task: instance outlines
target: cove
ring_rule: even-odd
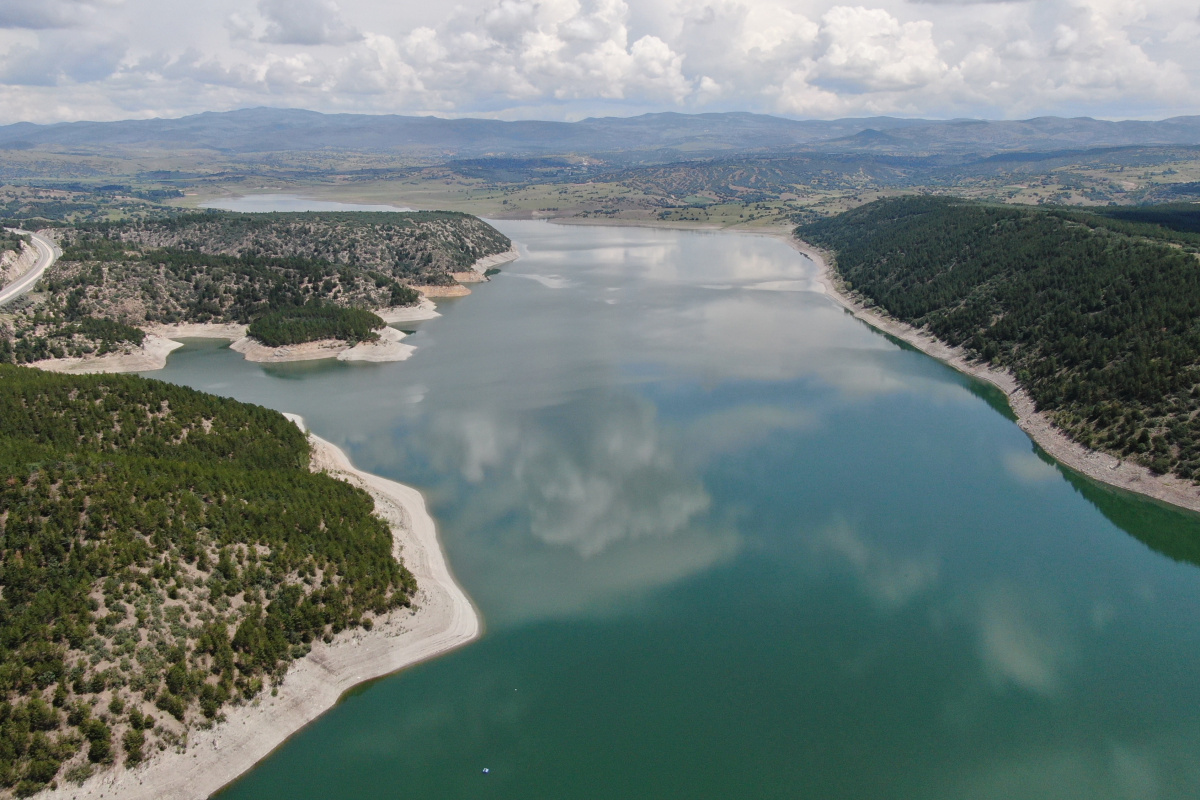
[[[464,798],[1180,798],[1200,796],[1200,525],[1193,516],[1091,483],[1045,460],[1009,418],[997,393],[875,332],[814,290],[812,265],[779,241],[747,235],[503,221],[494,224],[520,244],[523,257],[465,298],[441,302],[442,318],[409,325],[415,356],[400,364],[297,363],[263,367],[213,342],[191,342],[153,376],[303,415],[315,432],[345,449],[358,466],[423,490],[456,574],[483,614],[488,630],[476,644],[358,689],[223,793],[221,799],[397,797]]]

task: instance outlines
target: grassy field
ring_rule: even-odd
[[[323,200],[365,204],[390,204],[415,208],[459,211],[497,219],[565,218],[679,224],[687,226],[757,228],[778,226],[807,211],[825,217],[880,197],[878,192],[838,192],[816,193],[804,198],[789,196],[756,203],[715,202],[704,196],[688,197],[686,204],[613,182],[501,186],[455,175],[438,175],[423,171],[422,175],[383,181],[333,183],[310,181],[269,182],[249,186],[243,183],[214,185],[183,199],[180,204],[194,207],[214,199],[264,193],[290,193]]]

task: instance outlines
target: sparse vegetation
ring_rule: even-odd
[[[24,242],[27,241],[28,237],[10,231],[0,226],[0,256],[7,252],[20,252]]]
[[[453,284],[452,271],[469,268],[478,258],[506,251],[512,243],[491,226],[469,215],[437,212],[405,213],[240,214],[211,212],[175,218],[77,226],[58,230],[64,256],[45,275],[37,288],[44,294],[40,304],[17,307],[10,326],[0,325],[0,362],[28,363],[50,357],[99,355],[142,343],[138,326],[157,323],[198,322],[250,323],[274,312],[316,305],[347,310],[413,305],[421,296],[410,284]],[[322,311],[331,332],[357,341],[371,336],[365,317]],[[280,335],[277,316],[257,330]]]
[[[85,247],[106,260],[119,260],[119,248],[235,257],[249,264],[261,263],[281,267],[293,260],[306,264],[322,264],[376,271],[410,284],[452,285],[450,272],[468,268],[479,258],[505,251],[511,244],[505,236],[474,216],[451,212],[323,212],[244,214],[229,212],[209,212],[164,219],[87,226],[68,238],[82,252]]]
[[[161,201],[180,197],[180,190],[168,188],[136,188],[120,184],[99,184],[88,186],[73,182],[45,186],[0,185],[0,220],[29,230],[80,222],[95,222],[148,217],[152,216],[161,217],[179,213],[178,209],[161,205]]]

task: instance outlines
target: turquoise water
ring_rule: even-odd
[[[400,364],[304,363],[263,367],[211,342],[180,349],[158,377],[302,414],[317,433],[344,447],[358,466],[419,487],[429,500],[454,569],[486,618],[486,636],[466,648],[360,688],[221,795],[222,800],[261,798],[1194,798],[1200,791],[1200,525],[1195,517],[1086,482],[1041,457],[992,391],[873,331],[812,290],[812,265],[778,241],[751,236],[505,221],[496,225],[522,245],[523,258],[465,298],[441,304],[442,318],[414,325],[415,357]]]

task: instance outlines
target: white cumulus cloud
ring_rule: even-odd
[[[932,23],[928,21],[901,23],[885,10],[838,6],[826,13],[822,19],[819,38],[822,52],[817,61],[816,81],[830,88],[852,92],[889,91],[920,87],[938,79],[948,70],[932,38]]]
[[[352,28],[341,19],[339,7],[330,0],[259,0],[258,9],[267,21],[266,29],[261,38],[267,42],[282,44],[309,45],[343,44],[361,39],[363,35]]]
[[[120,0],[5,0],[0,5],[0,28],[50,29],[63,28],[79,28],[94,22],[96,13],[106,7],[114,7],[120,5]]]
[[[252,4],[223,0],[185,6],[138,0],[8,0],[0,5],[0,96],[7,121],[71,118],[80,114],[116,118],[265,104],[331,110],[573,118],[591,113],[625,114],[649,110],[745,110],[813,117],[873,114],[1014,117],[1051,113],[1102,116],[1160,116],[1200,112],[1200,61],[1188,32],[1200,31],[1197,9],[1189,0],[1066,0],[1046,2],[759,0],[462,0],[454,6],[394,4],[376,0],[267,0]],[[95,67],[87,68],[76,53],[95,53]]]

